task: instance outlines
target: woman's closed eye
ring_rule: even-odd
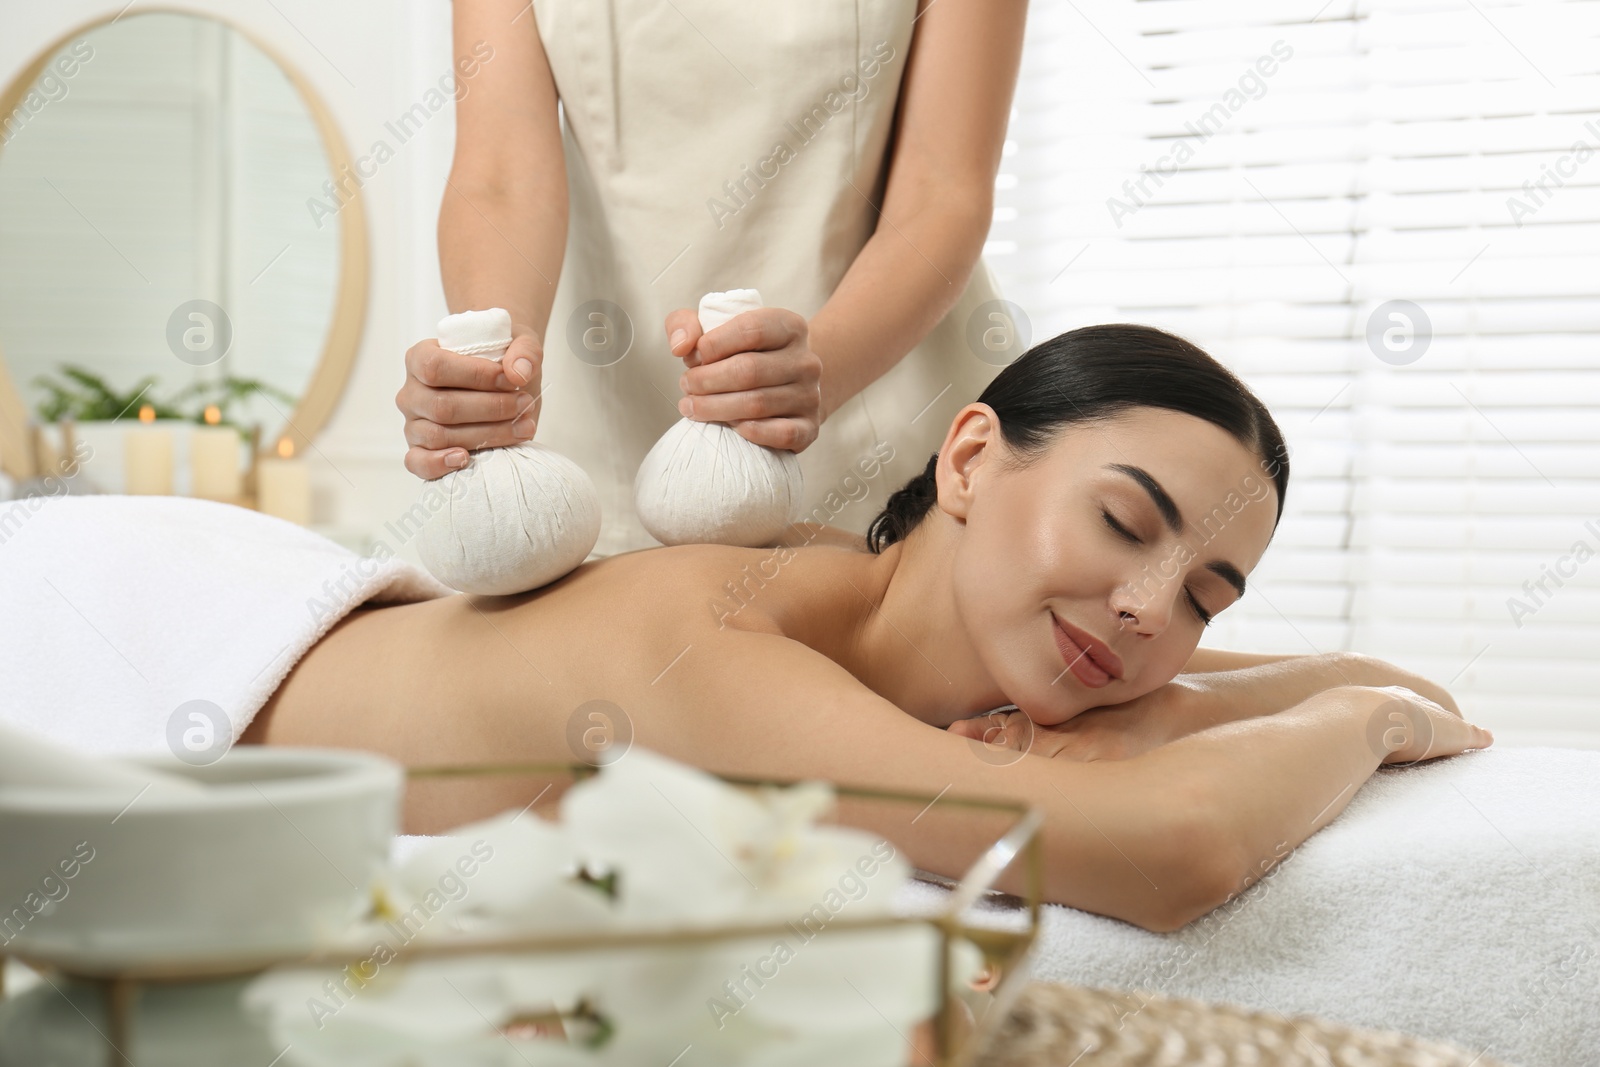
[[[1102,509],[1102,517],[1106,525],[1123,540],[1135,545],[1143,545],[1142,539],[1116,519],[1109,511]],[[1203,626],[1209,626],[1214,616],[1201,607],[1191,590],[1184,588],[1184,595],[1191,609]]]
[[[1118,536],[1132,544],[1138,545],[1144,543],[1139,537],[1121,523],[1106,510],[1102,509],[1102,516],[1104,521]]]

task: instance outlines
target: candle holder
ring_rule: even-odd
[[[238,505],[243,493],[243,476],[240,460],[242,437],[239,426],[222,423],[220,407],[209,404],[194,425],[188,428],[189,496],[196,498]]]
[[[273,452],[255,451],[252,462],[255,479],[254,506],[256,510],[308,527],[312,521],[312,498],[309,469],[295,444],[295,436],[286,431],[279,437]]]
[[[145,404],[140,408],[138,420],[123,431],[123,492],[132,495],[171,496],[175,491],[175,446],[173,422],[178,420],[162,420],[153,404]]]

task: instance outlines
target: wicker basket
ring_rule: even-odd
[[[983,1041],[975,1067],[1256,1067],[1508,1067],[1480,1052],[1475,1055],[1454,1046],[1392,1032],[1357,1030],[1308,1015],[1286,1017],[1224,1004],[1215,1004],[1145,992],[1117,992],[1050,983],[1030,983],[1002,1024]]]

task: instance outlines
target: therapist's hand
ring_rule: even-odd
[[[702,333],[696,309],[682,308],[669,313],[665,323],[671,353],[685,361],[686,370],[679,383],[685,395],[679,403],[680,413],[689,418],[727,423],[746,439],[766,447],[801,452],[816,440],[823,415],[821,408],[821,360],[809,347],[807,319],[795,312],[784,308],[765,307],[743,312],[717,328]]]
[[[500,362],[442,349],[434,338],[414,344],[406,353],[406,379],[394,400],[405,417],[404,434],[409,447],[403,464],[412,474],[429,481],[466,465],[469,450],[515,444],[533,438],[541,409],[542,349],[529,328],[515,324],[512,342]]]

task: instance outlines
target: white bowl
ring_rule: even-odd
[[[126,795],[32,787],[0,787],[0,951],[87,975],[146,967],[219,966],[264,955],[306,952],[330,940],[368,910],[373,880],[385,864],[397,825],[403,775],[400,766],[379,756],[355,751],[238,746],[209,767],[192,767],[170,757],[141,757],[132,761],[205,782],[208,788],[192,796],[142,796],[129,807]]]

